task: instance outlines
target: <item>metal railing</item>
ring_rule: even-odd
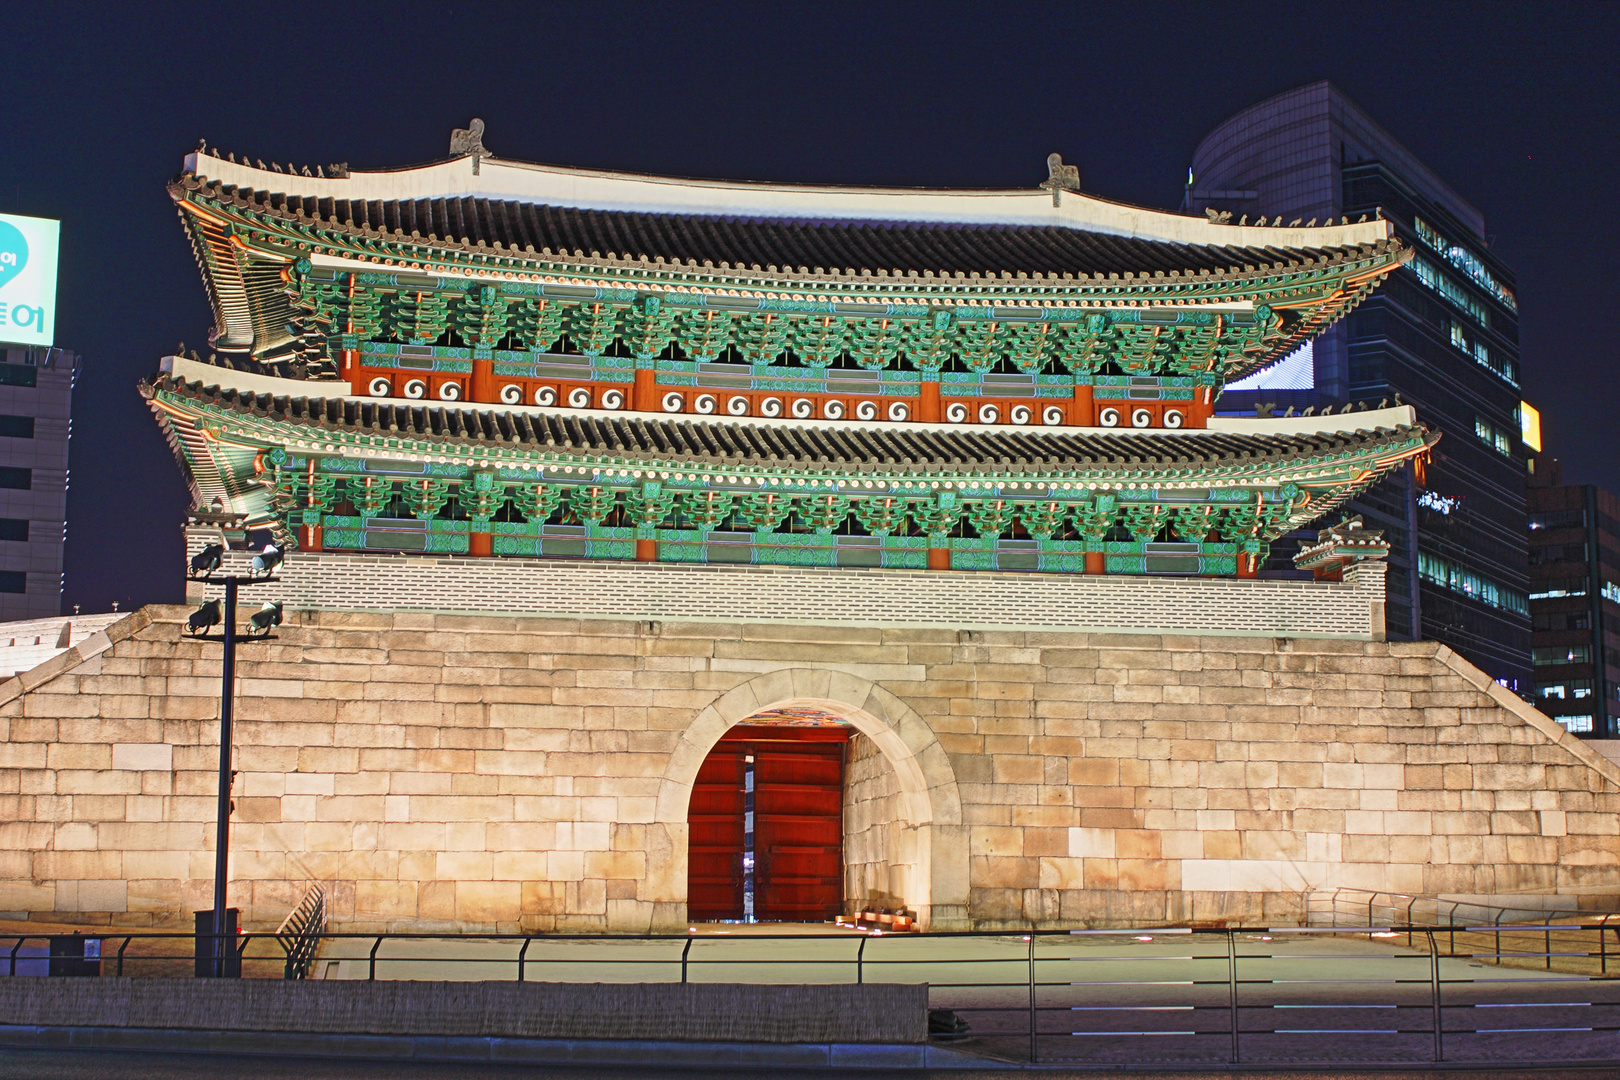
[[[307,927],[297,935],[243,934],[240,947],[245,977],[283,978],[299,955],[305,972],[326,979],[504,980],[558,982],[928,983],[931,1009],[948,1009],[970,1022],[969,1038],[953,1046],[995,1058],[1114,1066],[1163,1063],[1515,1061],[1606,1061],[1620,1057],[1612,1033],[1620,1030],[1620,983],[1596,968],[1607,958],[1594,951],[1580,955],[1595,968],[1589,975],[1505,968],[1491,935],[1583,932],[1599,941],[1617,928],[1604,922],[1428,926],[1393,922],[1355,926],[1234,929],[1179,928],[881,935],[860,933],[617,935],[327,933]],[[128,933],[84,936],[102,942],[103,972],[122,975],[171,974],[190,966],[191,934]],[[1571,960],[1579,953],[1554,936],[1545,953],[1513,948],[1514,959]],[[18,974],[18,955],[29,936],[12,947],[10,974]],[[1470,939],[1487,947],[1468,952]]]
[[[1306,924],[1312,926],[1329,927],[1391,922],[1407,926],[1408,945],[1415,927],[1441,931],[1436,940],[1447,955],[1463,955],[1508,967],[1538,966],[1547,971],[1607,975],[1611,961],[1620,962],[1620,914],[1582,912],[1569,907],[1538,906],[1532,903],[1538,897],[1526,897],[1524,906],[1511,906],[1462,899],[1345,888],[1312,891],[1306,895]]]
[[[306,978],[315,959],[322,935],[326,929],[326,897],[324,889],[318,884],[313,884],[307,891],[299,903],[276,930],[275,937],[285,952],[284,978],[290,980]]]

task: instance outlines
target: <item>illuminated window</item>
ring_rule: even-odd
[[[1612,581],[1604,580],[1600,591],[1603,598],[1617,604],[1620,604],[1620,585]]]
[[[1498,427],[1483,417],[1476,415],[1475,435],[1488,445],[1505,455],[1511,456],[1512,451],[1511,435],[1503,429]]]
[[[1568,578],[1537,583],[1535,590],[1529,594],[1529,599],[1535,600],[1574,597],[1582,597],[1588,595],[1588,586],[1585,578]]]
[[[1496,280],[1480,259],[1465,247],[1452,243],[1421,218],[1414,218],[1414,227],[1419,238],[1499,300],[1510,310],[1517,311],[1516,298],[1513,292]]]
[[[1593,729],[1593,716],[1589,715],[1579,716],[1562,716],[1554,718],[1568,730],[1572,733],[1591,733]]]
[[[1524,595],[1464,568],[1449,560],[1420,551],[1418,557],[1420,577],[1490,606],[1524,615],[1528,614],[1527,600]]]
[[[1415,256],[1409,265],[1424,284],[1441,295],[1459,309],[1468,314],[1486,328],[1490,325],[1489,310],[1462,287],[1443,274],[1437,266],[1420,256]]]
[[[1585,699],[1593,696],[1593,684],[1591,680],[1574,680],[1538,686],[1537,695],[1543,698],[1560,701]]]
[[[1518,385],[1516,365],[1510,360],[1496,356],[1483,342],[1470,339],[1466,326],[1453,319],[1450,325],[1450,343],[1465,355],[1470,356],[1479,364],[1514,386]]]
[[[1537,666],[1543,666],[1591,662],[1591,645],[1582,645],[1537,647],[1532,649],[1532,663]]]

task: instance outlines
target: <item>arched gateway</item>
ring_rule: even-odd
[[[1081,193],[1055,158],[1045,183],[1011,191],[866,190],[687,181],[533,165],[475,152],[458,138],[447,162],[388,172],[288,172],[198,150],[170,188],[216,304],[215,358],[169,356],[141,388],[193,489],[187,540],[192,566],[249,574],[248,534],[268,529],[286,556],[253,598],[287,607],[273,658],[241,656],[232,896],[249,924],[277,924],[304,881],[326,882],[344,928],[685,931],[692,786],[727,729],[769,710],[813,708],[855,728],[842,804],[845,902],[882,894],[935,929],[1293,918],[1312,887],[1479,894],[1616,888],[1620,771],[1440,646],[1384,642],[1383,539],[1355,519],[1325,528],[1295,559],[1314,581],[1257,579],[1277,542],[1428,453],[1437,437],[1406,404],[1302,416],[1215,415],[1224,386],[1276,364],[1329,327],[1412,257],[1390,220],[1266,227],[1118,206]],[[0,689],[0,766],[19,776],[0,807],[29,850],[0,860],[0,911],[180,920],[206,890],[187,871],[213,831],[212,780],[213,646],[180,637],[186,612],[154,609]],[[220,586],[193,580],[190,599],[212,600]]]
[[[792,667],[763,674],[727,692],[697,715],[671,754],[659,788],[656,820],[666,826],[676,848],[672,856],[684,865],[673,867],[666,880],[687,882],[688,810],[694,784],[708,755],[734,725],[760,715],[786,709],[816,709],[842,719],[873,744],[895,776],[894,820],[887,842],[895,891],[906,907],[916,912],[921,927],[944,929],[967,918],[968,848],[956,779],[946,753],[925,721],[898,697],[867,680],[841,672]]]

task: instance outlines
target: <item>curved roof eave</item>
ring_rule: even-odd
[[[311,397],[308,383],[226,371],[183,358],[168,357],[158,382],[147,387],[149,396],[163,389],[180,397],[276,421],[329,426],[325,417],[329,404],[345,413],[358,409],[385,410],[390,436],[459,442],[495,442],[526,450],[592,452],[597,448],[640,455],[667,456],[645,433],[614,426],[636,421],[678,436],[678,441],[719,441],[702,451],[676,455],[738,462],[752,457],[750,433],[771,434],[784,443],[789,456],[767,463],[773,467],[821,461],[854,464],[872,460],[865,452],[850,452],[846,440],[876,440],[885,460],[958,465],[1068,461],[1104,467],[1116,457],[1169,464],[1227,460],[1235,464],[1288,459],[1296,454],[1372,447],[1422,431],[1410,406],[1310,418],[1228,419],[1216,429],[1142,432],[1096,428],[1052,428],[892,422],[878,427],[858,423],[751,418],[744,422],[555,408],[401,403],[343,395]],[[369,436],[383,432],[355,422],[353,430]],[[503,415],[512,434],[495,435]],[[560,430],[564,445],[549,445]]]
[[[475,198],[606,211],[826,222],[946,223],[1015,226],[1058,226],[1093,233],[1181,244],[1226,247],[1349,248],[1392,238],[1393,227],[1383,219],[1307,229],[1216,224],[1210,220],[1112,202],[1086,194],[1063,191],[1058,199],[1042,187],[1003,191],[833,187],[679,178],[568,168],[470,156],[405,169],[354,173],[339,177],[310,177],[224,160],[207,153],[192,153],[185,158],[184,171],[229,185],[304,197],[388,202],[424,199]]]

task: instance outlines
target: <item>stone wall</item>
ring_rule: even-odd
[[[913,869],[904,851],[906,824],[897,776],[871,738],[856,732],[847,746],[843,820],[846,913],[855,914],[862,910],[903,910],[908,904],[903,892]]]
[[[845,716],[883,757],[895,780],[890,799],[905,845],[889,886],[934,927],[1292,917],[1304,889],[1344,885],[1424,893],[1620,891],[1620,769],[1439,645],[1336,640],[970,631],[873,627],[298,612],[271,642],[242,647],[231,896],[250,927],[274,926],[312,880],[330,886],[337,926],[611,930],[685,927],[685,797],[707,751],[732,723],[773,705],[808,704]],[[180,608],[146,608],[21,677],[0,684],[0,911],[39,918],[173,924],[210,902],[220,645],[183,639]]]

